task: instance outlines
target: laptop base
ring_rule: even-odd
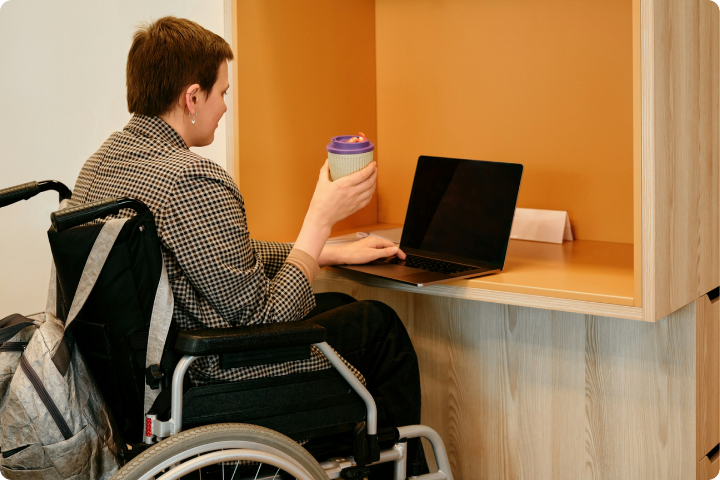
[[[499,269],[492,270],[480,269],[467,271],[454,274],[442,274],[405,266],[390,264],[380,261],[362,265],[337,265],[333,267],[359,272],[395,281],[420,287],[439,283],[448,282],[460,279],[483,276],[499,272]]]

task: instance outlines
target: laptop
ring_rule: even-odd
[[[524,166],[520,164],[421,156],[418,161],[399,248],[408,255],[404,261],[396,257],[385,258],[363,265],[344,265],[336,267],[360,272],[419,286],[496,273],[503,270]]]

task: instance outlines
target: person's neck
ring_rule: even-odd
[[[179,111],[179,109],[175,109],[171,111],[158,116],[175,130],[185,143],[188,148],[193,146],[190,140],[187,123],[189,124],[189,121],[185,123],[185,118],[184,111]]]

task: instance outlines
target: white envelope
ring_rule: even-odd
[[[564,240],[573,241],[574,239],[567,211],[559,211],[535,209],[517,208],[515,212],[510,238],[514,239],[535,241],[562,244]]]

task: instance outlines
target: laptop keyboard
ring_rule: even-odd
[[[445,274],[453,274],[478,269],[479,267],[461,265],[454,263],[420,257],[408,254],[406,259],[402,260],[397,257],[393,257],[388,263],[390,263],[424,270],[436,273]]]

